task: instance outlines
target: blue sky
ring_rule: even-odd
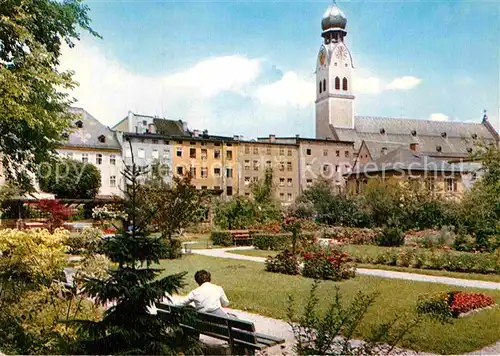
[[[81,86],[73,93],[81,105],[104,123],[111,125],[124,117],[129,110],[187,120],[191,128],[207,129],[222,134],[244,134],[247,138],[274,133],[280,135],[300,134],[310,136],[314,134],[314,73],[317,52],[322,41],[320,24],[322,16],[330,1],[194,1],[95,1],[88,1],[94,28],[103,36],[102,40],[85,36],[76,49],[65,51],[63,67],[74,69]],[[484,108],[488,109],[488,115],[497,128],[499,115],[500,7],[496,1],[337,1],[348,17],[346,42],[353,56],[357,80],[356,114],[446,120],[479,121]],[[413,78],[413,85],[387,89],[397,79]]]

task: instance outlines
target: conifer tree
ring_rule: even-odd
[[[186,273],[179,273],[156,279],[162,270],[158,268],[154,268],[152,264],[158,264],[160,259],[165,257],[166,249],[160,238],[149,234],[147,221],[153,217],[138,213],[144,211],[140,205],[142,201],[140,179],[144,172],[139,170],[132,157],[132,165],[127,167],[123,173],[127,188],[124,192],[124,211],[127,216],[122,230],[115,236],[106,240],[103,245],[103,250],[106,255],[117,267],[109,271],[109,277],[105,279],[88,278],[84,285],[84,292],[102,306],[111,305],[105,312],[102,320],[98,322],[81,321],[83,328],[90,337],[79,343],[77,352],[93,354],[170,354],[178,348],[185,348],[178,336],[176,325],[149,313],[147,308],[155,302],[162,299],[166,293],[171,294],[178,291],[184,284],[183,279]]]

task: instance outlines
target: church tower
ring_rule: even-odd
[[[327,10],[323,16],[322,23],[322,35],[324,42],[320,47],[317,59],[316,72],[316,99],[315,103],[316,119],[316,137],[321,138],[332,137],[332,133],[329,125],[332,125],[336,128],[343,128],[354,129],[354,97],[352,94],[352,73],[354,68],[351,55],[344,41],[347,34],[346,29],[347,19],[345,15],[338,7],[334,0],[332,4]]]

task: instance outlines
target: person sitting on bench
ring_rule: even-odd
[[[185,306],[194,303],[194,306],[197,311],[213,314],[224,317],[228,317],[228,314],[221,308],[229,306],[229,301],[222,287],[216,285],[211,283],[211,274],[205,270],[200,270],[196,272],[194,277],[199,287],[193,290],[182,300],[174,304],[177,306]]]

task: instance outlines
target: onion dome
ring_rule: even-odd
[[[321,24],[323,29],[321,30],[326,31],[330,29],[336,29],[334,28],[345,30],[347,22],[347,18],[340,8],[339,8],[334,0],[332,4],[326,11],[323,16]]]

